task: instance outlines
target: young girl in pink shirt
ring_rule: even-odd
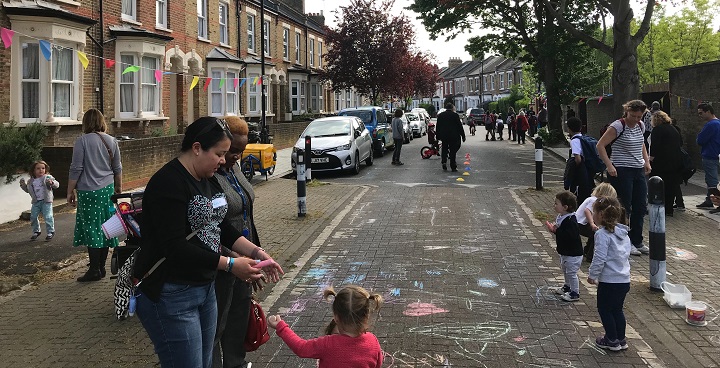
[[[337,293],[331,288],[325,290],[324,297],[335,296],[332,307],[334,316],[326,330],[328,335],[309,340],[302,339],[277,315],[268,317],[268,325],[276,330],[277,335],[286,343],[295,354],[302,358],[310,358],[319,359],[319,368],[339,367],[354,368],[378,368],[382,366],[383,360],[383,353],[378,340],[375,335],[367,331],[369,324],[369,317],[371,312],[377,312],[382,301],[382,297],[377,294],[370,294],[362,287],[351,285],[343,288]]]

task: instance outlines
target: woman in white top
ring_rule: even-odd
[[[597,144],[598,153],[606,166],[610,182],[617,192],[619,201],[630,215],[630,229],[629,236],[632,244],[631,255],[649,254],[649,248],[643,244],[643,224],[646,211],[647,184],[646,177],[650,172],[651,168],[647,150],[644,144],[644,135],[645,127],[641,120],[647,107],[642,100],[632,100],[623,105],[625,113],[624,117],[611,123]],[[609,157],[606,148],[609,144],[613,148]]]

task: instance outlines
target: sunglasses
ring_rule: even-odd
[[[232,140],[232,135],[230,131],[226,121],[223,119],[216,119],[216,124],[218,125],[212,124],[208,125],[197,134],[196,139],[212,131],[215,126],[219,126],[227,136],[228,138]]]

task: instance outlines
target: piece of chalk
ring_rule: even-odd
[[[262,268],[274,264],[274,260],[270,259],[266,259],[268,260],[259,261],[261,260],[256,260],[257,264],[253,266],[256,268]]]

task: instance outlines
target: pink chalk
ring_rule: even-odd
[[[262,268],[275,264],[275,261],[271,259],[266,259],[268,260],[259,261],[261,260],[256,260],[256,262],[259,262],[255,265],[253,266],[256,268]]]

